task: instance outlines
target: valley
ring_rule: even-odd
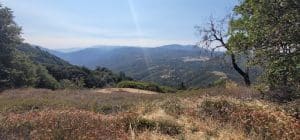
[[[169,45],[153,48],[122,47],[115,47],[101,46],[68,52],[69,53],[47,50],[51,53],[75,65],[88,67],[93,69],[99,66],[107,67],[116,73],[122,72],[136,80],[158,83],[167,86],[178,87],[182,82],[188,87],[205,87],[211,85],[221,77],[213,72],[217,71],[224,74],[229,79],[235,81],[240,81],[242,80],[231,66],[228,57],[225,56],[224,52],[212,52],[208,50],[191,45]]]

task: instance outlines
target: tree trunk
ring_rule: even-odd
[[[232,52],[231,54],[231,58],[234,69],[243,77],[244,81],[246,86],[250,86],[251,84],[250,78],[249,77],[249,73],[248,72],[244,72],[237,64],[235,56]]]

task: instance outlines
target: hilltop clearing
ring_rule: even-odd
[[[300,129],[299,112],[297,112],[297,103],[299,106],[299,101],[287,104],[279,104],[260,99],[258,93],[251,89],[233,86],[225,88],[214,88],[181,92],[169,94],[140,94],[145,90],[122,89],[118,88],[114,89],[90,90],[59,90],[55,91],[39,89],[29,89],[9,90],[5,91],[0,94],[0,139],[107,139],[135,139],[139,140],[172,139],[186,139],[190,140],[213,139],[232,139],[236,140],[245,139],[287,139],[296,140],[300,138]]]

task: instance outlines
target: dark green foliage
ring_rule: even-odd
[[[176,90],[170,87],[162,86],[157,85],[159,84],[151,83],[144,82],[130,81],[125,81],[118,83],[117,87],[122,88],[134,88],[139,89],[152,91],[164,93],[172,93],[176,92]]]
[[[255,56],[254,63],[262,66],[265,71],[263,77],[265,83],[269,86],[271,90],[278,90],[279,93],[283,93],[288,96],[295,96],[291,98],[299,98],[300,84],[300,56],[299,50],[300,46],[300,3],[296,0],[244,0],[233,10],[238,16],[231,21],[231,28],[232,36],[228,42],[238,50],[252,50]]]
[[[13,18],[12,10],[6,7],[3,7],[0,3],[0,17],[1,15],[0,22],[0,32],[1,30],[0,39],[1,39],[0,41],[1,47],[7,46],[12,47],[12,46],[17,44],[21,42],[21,28],[14,22]]]
[[[1,75],[0,84],[0,89],[17,87],[34,86],[36,79],[36,66],[24,55],[15,49],[15,46],[20,43],[22,39],[20,36],[21,32],[21,28],[13,21],[13,17],[12,12],[9,8],[3,7],[0,4],[0,77]]]
[[[10,61],[6,61],[6,59],[2,59],[5,61],[6,65],[2,63],[1,68],[1,88],[8,88],[31,87],[46,88],[55,89],[59,87],[58,83],[48,72],[44,67],[38,64],[34,64],[26,55],[13,48],[10,55],[12,58]],[[1,54],[2,56],[2,51]]]
[[[47,65],[47,64],[51,64],[61,66],[72,66],[69,63],[49,53],[41,48],[40,47],[31,45],[26,43],[23,43],[19,45],[18,44],[17,49],[20,51],[24,53],[29,56],[30,59],[34,62]]]
[[[54,77],[59,81],[66,80],[70,80],[67,83],[71,82],[72,83],[79,86],[78,84],[79,80],[83,85],[80,87],[91,88],[99,88],[107,86],[112,86],[116,84],[116,83],[120,81],[120,78],[109,70],[105,68],[98,68],[95,70],[91,70],[84,67],[74,66],[65,66],[51,65],[47,65],[47,68],[50,74]]]
[[[78,87],[75,82],[65,79],[59,81],[60,85],[60,88],[65,89],[77,89]]]
[[[13,54],[17,56],[12,60],[8,66],[4,66],[8,71],[7,75],[9,87],[17,87],[15,88],[21,87],[34,86],[37,79],[36,78],[36,65],[35,65],[23,55],[20,53],[16,52],[17,53]]]
[[[38,66],[37,73],[37,78],[38,76],[36,87],[39,88],[45,88],[56,89],[60,87],[60,86],[57,80],[50,75],[47,70],[47,69],[42,66]]]
[[[94,70],[89,72],[89,74],[85,81],[87,85],[89,88],[98,87],[111,86],[118,82],[119,80],[119,79],[118,75],[113,74],[111,71],[106,68],[103,68],[99,67]]]

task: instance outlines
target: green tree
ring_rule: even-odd
[[[17,51],[15,47],[22,42],[21,33],[21,28],[14,22],[13,17],[12,11],[8,8],[4,7],[0,3],[0,77],[1,75],[0,82],[0,88],[8,88],[17,87],[30,86],[34,86],[36,79],[36,68],[32,62],[23,54]]]
[[[44,88],[55,89],[59,88],[60,85],[59,85],[58,81],[49,74],[46,68],[42,66],[38,66],[37,71],[37,80],[36,87],[39,88]]]
[[[240,4],[235,7],[234,11],[236,15],[232,20],[230,24],[230,28],[231,36],[229,40],[229,44],[240,50],[252,50],[255,59],[254,59],[253,63],[263,67],[264,71],[264,75],[263,76],[265,81],[272,90],[279,90],[285,94],[299,92],[300,87],[300,54],[299,50],[300,46],[300,0],[242,0]]]

